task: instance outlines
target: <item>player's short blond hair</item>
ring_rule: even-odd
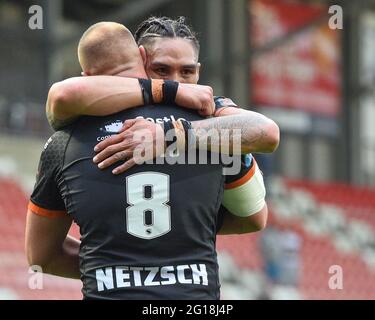
[[[127,65],[130,67],[135,63],[139,63],[140,56],[138,47],[131,32],[123,25],[115,22],[100,22],[91,26],[85,31],[80,40],[78,46],[78,58],[83,71],[92,75],[103,74],[107,74],[117,67]]]

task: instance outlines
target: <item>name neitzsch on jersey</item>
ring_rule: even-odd
[[[207,270],[205,264],[192,264],[188,265],[167,266],[157,267],[134,267],[120,266],[101,268],[95,270],[97,286],[98,292],[118,288],[148,286],[173,285],[177,283],[184,284],[202,285],[207,286],[208,284]]]

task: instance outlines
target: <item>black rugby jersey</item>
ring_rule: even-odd
[[[43,152],[39,169],[39,176],[31,200],[35,205],[52,210],[66,210],[80,227],[81,238],[80,259],[80,268],[83,285],[83,294],[85,298],[154,299],[219,299],[218,270],[215,247],[217,218],[223,190],[222,165],[218,164],[147,164],[136,166],[119,176],[112,175],[111,168],[101,171],[92,160],[94,153],[93,148],[100,141],[106,137],[117,132],[122,125],[122,121],[140,116],[157,122],[165,117],[174,120],[181,118],[192,121],[202,119],[199,115],[189,110],[178,107],[157,105],[141,107],[124,111],[114,115],[103,117],[83,117],[66,129],[55,133],[48,141]]]
[[[84,117],[64,130],[55,133],[47,142],[41,157],[37,182],[30,200],[39,207],[51,210],[66,210],[79,226],[81,235],[80,268],[83,285],[82,291],[85,298],[118,299],[218,299],[220,294],[215,244],[216,231],[221,220],[218,213],[222,197],[223,187],[222,164],[146,164],[134,167],[118,177],[111,173],[113,167],[100,171],[92,161],[94,145],[120,129],[124,120],[141,116],[151,121],[174,120],[181,118],[191,121],[203,119],[196,113],[180,107],[156,105],[130,109],[107,117]],[[246,170],[242,168],[240,174],[244,175]]]

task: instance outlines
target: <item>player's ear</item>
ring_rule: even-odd
[[[139,46],[139,50],[143,61],[144,66],[146,67],[147,59],[147,53],[144,47],[145,46],[140,45],[142,46]]]

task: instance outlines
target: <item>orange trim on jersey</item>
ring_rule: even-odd
[[[251,179],[254,175],[257,164],[254,157],[253,157],[252,161],[253,161],[251,169],[242,177],[239,179],[228,184],[225,184],[225,189],[232,189],[240,186],[244,184]]]
[[[30,210],[34,213],[38,215],[50,218],[54,218],[63,217],[67,215],[67,212],[62,210],[61,211],[57,210],[50,210],[42,208],[29,201],[28,205],[28,209]]]

